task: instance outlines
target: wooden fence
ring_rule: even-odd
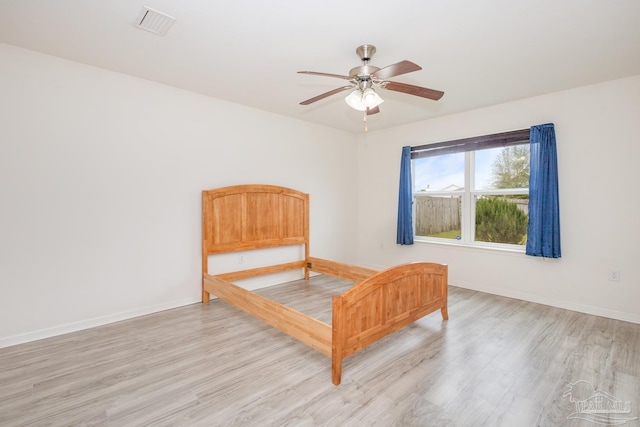
[[[518,208],[526,214],[528,215],[528,206],[529,200],[528,198],[526,199],[508,199],[508,201],[516,204]]]
[[[429,236],[443,232],[454,230],[460,230],[461,226],[460,222],[462,205],[462,198],[458,196],[416,196],[414,200],[415,208],[415,223],[417,236]],[[518,208],[526,214],[528,214],[528,199],[507,199],[507,201],[516,204]]]
[[[456,196],[448,197],[419,196],[414,198],[415,208],[416,235],[421,236],[427,236],[447,231],[461,229],[460,219],[461,215],[461,197]]]

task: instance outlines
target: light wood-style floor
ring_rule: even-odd
[[[598,426],[592,420],[568,419],[576,409],[576,400],[586,400],[590,384],[632,406],[628,418],[640,416],[640,325],[450,287],[449,321],[443,321],[438,311],[345,360],[341,386],[331,384],[330,359],[221,301],[197,304],[75,333],[0,350],[0,426],[6,426],[372,426]],[[348,288],[346,282],[320,275],[308,283],[301,281],[271,287],[260,292],[329,323],[331,296]],[[564,397],[570,383],[576,383],[571,396]],[[640,425],[637,419],[624,425]]]

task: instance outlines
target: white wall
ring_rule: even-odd
[[[450,264],[450,284],[463,287],[640,323],[640,268],[638,244],[640,237],[638,186],[640,175],[640,76],[628,78],[546,95],[371,133],[359,141],[358,258],[360,264],[381,268],[408,261],[429,260]],[[562,258],[558,260],[539,259],[521,254],[420,243],[402,247],[395,244],[400,154],[402,146],[422,144],[525,128],[549,122],[555,123],[558,151],[561,222]],[[608,281],[608,272],[613,269],[622,271],[620,283]]]
[[[200,297],[200,190],[250,182],[285,185],[311,194],[311,255],[382,268],[407,261],[428,260],[449,263],[451,284],[640,323],[640,271],[637,246],[640,229],[635,219],[639,203],[634,190],[640,179],[640,147],[636,122],[640,116],[640,76],[567,91],[356,136],[233,104],[135,78],[0,44],[0,347],[75,330],[198,301]],[[517,129],[547,122],[556,124],[560,173],[563,259],[545,260],[519,254],[425,244],[403,247],[395,245],[396,209],[400,147]],[[609,269],[621,270],[621,283],[608,282]]]
[[[244,183],[261,183],[288,186],[311,194],[311,255],[355,262],[356,172],[351,163],[356,155],[356,144],[352,135],[100,69],[0,44],[0,347],[199,301],[200,297],[200,228],[201,190]]]

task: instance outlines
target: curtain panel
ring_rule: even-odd
[[[526,251],[527,255],[550,258],[561,258],[560,231],[560,222],[556,142],[554,125],[550,123],[531,127],[530,132],[530,156],[529,213]]]
[[[412,245],[414,242],[414,235],[412,219],[412,201],[413,197],[412,190],[411,161],[411,146],[404,146],[402,150],[400,174],[398,210],[397,227],[397,244],[404,245]]]

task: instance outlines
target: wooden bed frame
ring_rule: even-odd
[[[258,318],[330,357],[332,361],[332,382],[340,385],[343,359],[389,334],[440,308],[444,320],[448,319],[447,306],[448,265],[423,262],[401,265],[379,272],[373,270],[309,256],[309,195],[287,188],[269,185],[239,185],[202,192],[203,223],[202,260],[203,275],[202,290],[202,302],[207,304],[212,294]],[[305,280],[309,278],[309,271],[340,277],[355,282],[354,286],[342,294],[332,297],[332,325],[325,323],[233,284],[232,281],[281,272],[303,268]],[[291,245],[304,245],[304,259],[276,265],[213,275],[208,274],[209,255]]]

